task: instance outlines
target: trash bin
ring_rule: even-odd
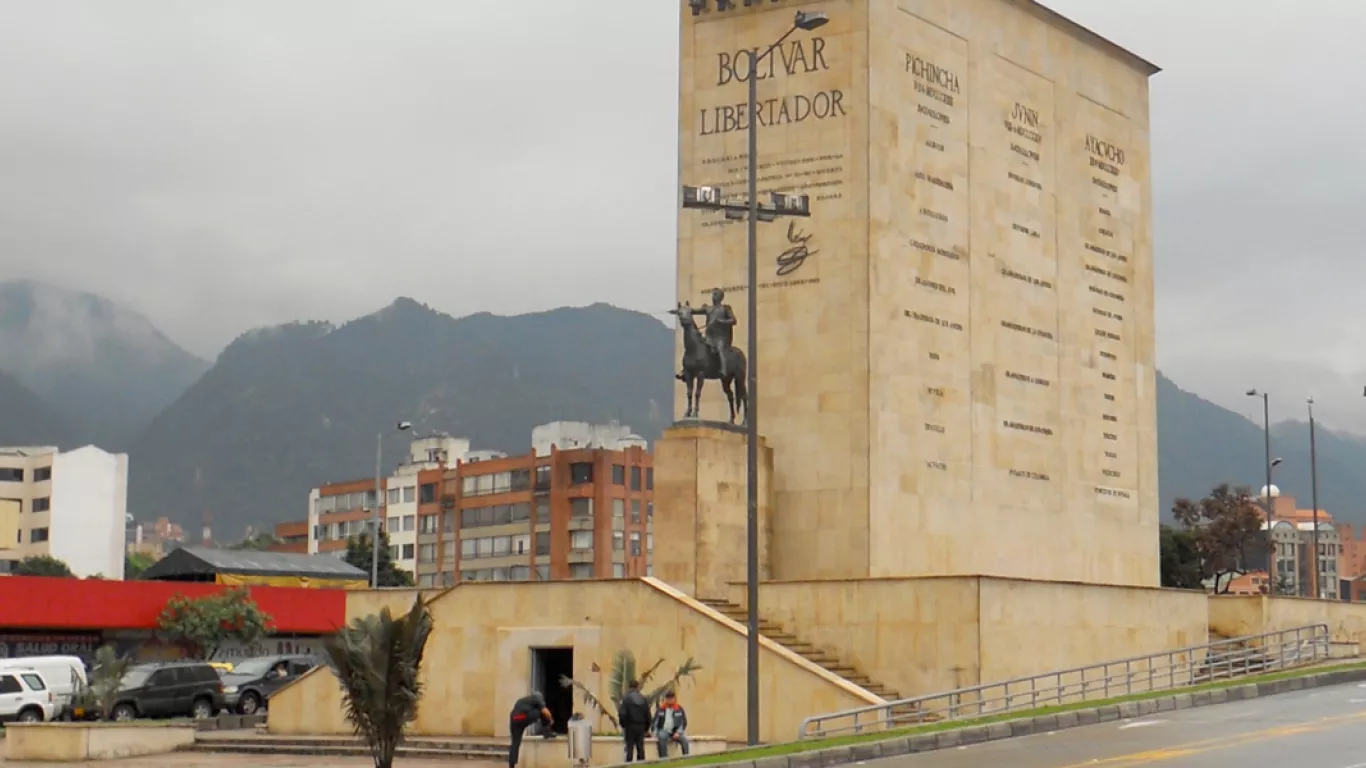
[[[582,717],[582,713],[575,713],[567,724],[568,757],[572,766],[587,766],[591,763],[592,741],[592,722]]]

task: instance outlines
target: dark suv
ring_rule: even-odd
[[[254,714],[264,707],[270,695],[284,685],[296,679],[320,664],[318,658],[305,655],[284,655],[252,658],[236,664],[232,671],[222,674],[225,708],[247,715]]]
[[[223,708],[222,682],[217,672],[205,662],[160,662],[133,666],[125,675],[120,683],[117,701],[112,710],[113,719],[119,721],[131,720],[138,717],[154,718],[188,716],[202,719],[214,716]]]

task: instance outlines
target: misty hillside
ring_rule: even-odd
[[[74,447],[75,439],[72,428],[53,408],[11,376],[0,372],[0,446],[15,447],[30,447],[52,445],[64,448]]]
[[[670,417],[673,382],[669,376],[673,347],[671,330],[650,316],[600,305],[508,317],[480,314],[458,320],[404,298],[391,306],[336,328],[326,323],[293,324],[245,334],[224,351],[213,368],[153,422],[131,447],[130,508],[140,520],[162,516],[195,528],[205,511],[213,512],[217,533],[234,536],[247,524],[263,525],[305,516],[307,489],[325,482],[373,475],[375,435],[401,420],[412,420],[416,432],[439,430],[471,439],[476,447],[519,453],[529,449],[532,426],[553,420],[622,421],[648,439],[656,438]],[[392,464],[406,447],[406,437],[395,434],[386,439],[386,464]]]
[[[0,282],[0,371],[8,373],[62,415],[72,431],[67,439],[114,449],[126,447],[131,438],[177,398],[209,365],[177,346],[140,314],[92,294],[63,289],[32,281]]]

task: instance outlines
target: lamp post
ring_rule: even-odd
[[[1312,581],[1313,589],[1313,594],[1318,600],[1323,598],[1321,582],[1319,542],[1319,506],[1317,500],[1315,421],[1313,413],[1314,398],[1309,397],[1307,401],[1309,420],[1311,463],[1311,500],[1313,507],[1313,519],[1312,544],[1314,553],[1312,561],[1313,575]]]
[[[383,492],[382,479],[382,444],[384,433],[380,431],[377,435],[376,447],[375,498],[371,529],[372,545],[372,566],[370,584],[372,589],[378,588],[378,567],[381,542],[380,536],[381,522],[380,510]],[[396,431],[402,432],[411,428],[411,422],[401,421],[396,424]]]
[[[1274,514],[1272,500],[1272,466],[1269,421],[1269,397],[1267,392],[1260,392],[1256,389],[1250,389],[1245,393],[1250,397],[1259,397],[1263,400],[1264,412],[1265,469],[1266,475],[1264,493],[1266,514],[1267,516],[1268,578],[1274,595],[1276,579],[1274,568],[1276,560],[1273,533],[1273,520]]]
[[[683,187],[683,207],[724,211],[728,219],[747,219],[747,400],[745,410],[746,441],[747,531],[747,732],[749,745],[759,744],[759,733],[758,550],[758,444],[757,377],[758,360],[757,323],[758,286],[757,267],[757,225],[759,221],[772,221],[780,215],[809,217],[809,198],[805,195],[790,195],[771,193],[772,204],[764,207],[758,200],[757,177],[758,98],[757,98],[758,65],[797,30],[811,31],[828,23],[826,13],[797,11],[792,25],[780,38],[761,53],[756,48],[749,51],[747,113],[747,199],[742,203],[724,201],[719,187]]]

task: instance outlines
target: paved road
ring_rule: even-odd
[[[1138,718],[943,751],[867,762],[868,768],[980,768],[988,765],[1015,768],[1129,768],[1149,765],[1176,768],[1226,768],[1230,766],[1292,766],[1296,768],[1366,768],[1366,685],[1351,684],[1174,712],[1165,712]]]

